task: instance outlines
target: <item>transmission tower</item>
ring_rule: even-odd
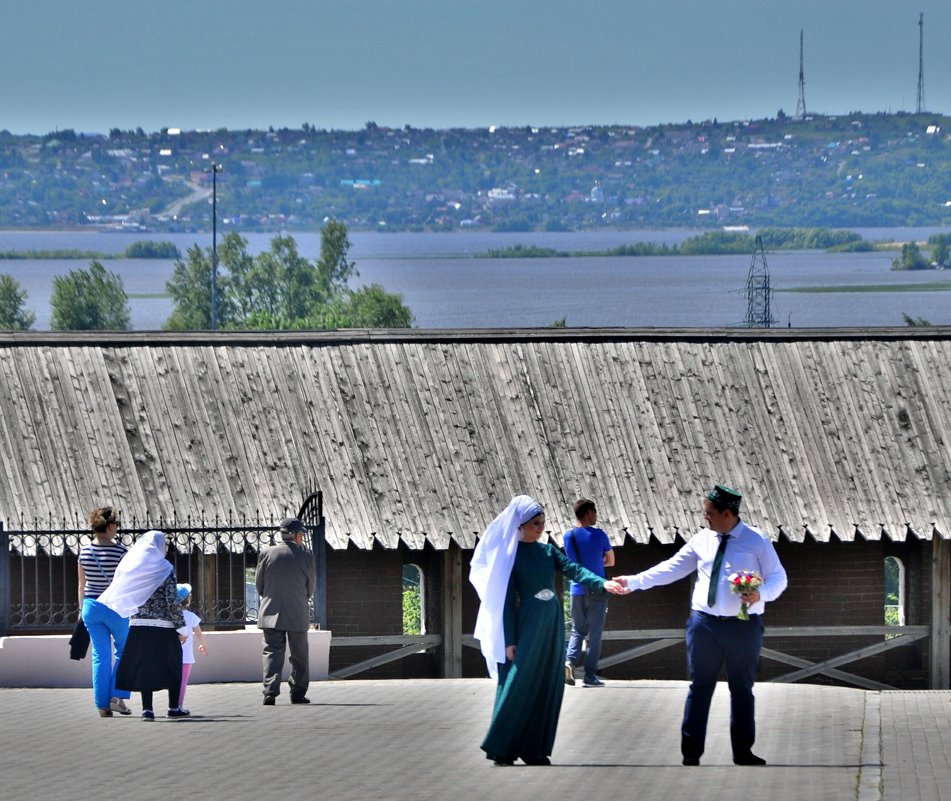
[[[923,114],[925,110],[924,68],[923,63],[923,12],[919,14],[919,62],[917,91],[916,114]]]
[[[771,291],[769,272],[764,248],[761,236],[756,235],[752,258],[747,281],[747,293],[748,307],[744,325],[750,328],[770,328],[775,321],[772,316],[771,309]]]
[[[804,90],[805,85],[804,74],[803,41],[803,32],[801,28],[800,35],[799,70],[798,87],[798,97],[797,102],[796,117],[800,119],[804,119],[806,115],[806,108]]]

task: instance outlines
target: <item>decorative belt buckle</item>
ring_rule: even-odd
[[[555,597],[555,593],[551,590],[546,588],[546,589],[541,590],[534,595],[535,598],[542,601],[547,601],[551,600]]]

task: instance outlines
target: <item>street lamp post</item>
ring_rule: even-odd
[[[214,332],[217,328],[217,237],[216,233],[217,215],[217,195],[216,178],[218,173],[222,171],[223,167],[220,163],[213,162],[207,171],[211,172],[213,180],[213,236],[212,259],[211,290],[211,328]]]

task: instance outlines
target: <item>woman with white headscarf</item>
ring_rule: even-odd
[[[555,571],[591,589],[623,594],[624,589],[614,581],[608,581],[572,561],[551,544],[538,542],[545,529],[545,513],[536,500],[524,495],[515,497],[504,511],[487,527],[474,552],[469,577],[481,600],[475,631],[490,674],[499,677],[492,722],[481,747],[496,765],[512,765],[517,758],[530,765],[549,765],[563,696],[564,613],[555,585]]]
[[[149,531],[134,544],[120,564],[108,589],[100,597],[98,601],[123,616],[132,616],[125,648],[117,669],[116,686],[121,689],[140,691],[142,698],[142,720],[154,721],[153,692],[159,689],[167,689],[169,700],[167,716],[171,718],[188,716],[188,712],[180,708],[179,700],[182,672],[181,637],[176,630],[186,624],[178,597],[173,565],[165,558],[166,547],[165,536],[161,531]]]

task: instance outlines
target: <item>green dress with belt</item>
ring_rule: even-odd
[[[560,597],[555,588],[555,571],[591,589],[603,591],[605,579],[570,560],[554,546],[539,542],[519,542],[509,582],[504,612],[505,641],[507,645],[516,645],[515,660],[500,666],[493,718],[481,747],[490,759],[509,763],[519,758],[526,762],[543,762],[552,752],[564,689],[565,621]]]

